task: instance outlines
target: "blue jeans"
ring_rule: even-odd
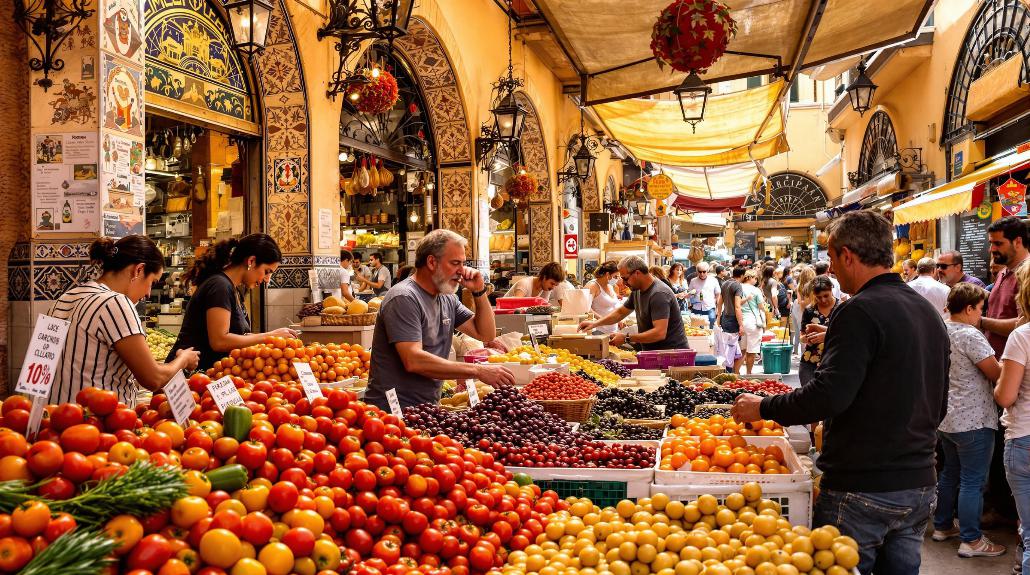
[[[858,543],[860,559],[858,569],[864,575],[874,572],[878,575],[918,575],[921,561],[921,549],[924,533],[931,517],[936,498],[936,488],[932,486],[888,492],[847,492],[822,489],[814,508],[813,526],[834,525],[845,535],[851,536]]]
[[[697,309],[691,308],[691,312],[698,315],[707,316],[709,320],[709,328],[712,329],[714,328],[716,317],[716,310],[713,308],[706,311],[702,311]]]
[[[995,430],[988,428],[983,428],[964,432],[954,433],[938,432],[944,456],[942,469],[938,479],[938,503],[934,518],[935,528],[942,531],[951,530],[957,506],[961,540],[968,543],[978,540],[982,536],[980,522],[983,506],[983,493],[993,453]]]
[[[1004,450],[1004,464],[1007,479],[1012,491],[1021,524],[1020,533],[1024,547],[1023,554],[1021,559],[1024,572],[1030,573],[1030,531],[1027,527],[1030,523],[1030,436],[1024,436],[1014,439],[1006,440]]]

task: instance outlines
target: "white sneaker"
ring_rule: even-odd
[[[954,526],[950,529],[946,530],[939,530],[935,529],[932,534],[932,539],[938,542],[942,542],[953,537],[957,537],[960,535],[960,531],[958,527]]]
[[[981,557],[990,557],[999,556],[1005,554],[1006,548],[1001,545],[992,543],[986,536],[982,536],[979,540],[968,543],[964,542],[960,545],[958,552],[959,556],[964,558]]]

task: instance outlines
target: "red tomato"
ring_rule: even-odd
[[[84,411],[81,405],[74,403],[64,403],[57,406],[50,414],[50,424],[51,428],[59,432],[70,427],[84,422]]]
[[[287,481],[279,481],[273,485],[270,490],[268,504],[271,509],[279,513],[283,513],[295,507],[299,498],[299,492],[295,484]]]
[[[112,413],[116,410],[118,403],[118,397],[116,392],[112,390],[97,389],[91,393],[86,401],[86,407],[95,415],[103,417]]]
[[[66,429],[61,433],[60,440],[61,447],[66,451],[75,451],[87,455],[94,453],[100,445],[100,431],[96,426],[88,424],[77,424]]]
[[[436,553],[440,552],[443,546],[444,535],[439,530],[432,528],[427,528],[420,533],[418,541],[420,548],[427,553]]]
[[[60,513],[51,519],[44,531],[44,536],[48,542],[53,542],[57,537],[74,529],[78,525],[74,517],[67,513]]]
[[[50,509],[45,503],[30,500],[16,507],[11,515],[13,529],[16,534],[26,538],[31,538],[43,533],[50,520]]]
[[[408,505],[402,500],[394,497],[387,496],[379,498],[375,508],[376,514],[388,523],[396,524],[401,522],[408,511]]]
[[[472,568],[477,571],[486,571],[493,567],[495,552],[494,547],[487,543],[479,543],[473,547],[469,554],[469,562]]]
[[[61,469],[64,459],[64,452],[58,444],[52,441],[37,441],[28,449],[26,457],[30,471],[38,478],[44,478],[54,474]]]
[[[310,555],[314,547],[316,538],[314,533],[309,529],[302,527],[295,527],[288,530],[282,537],[282,542],[289,547],[296,557],[305,557]]]
[[[122,429],[134,429],[139,420],[137,416],[133,410],[126,408],[118,408],[104,418],[104,422],[105,428],[110,431],[114,431]]]
[[[400,557],[400,547],[396,542],[391,539],[382,539],[374,545],[372,552],[373,556],[382,560],[389,565],[396,563]]]
[[[33,557],[33,550],[29,542],[20,537],[5,537],[0,540],[0,571],[11,573],[19,571]]]
[[[292,424],[286,424],[279,427],[276,432],[276,445],[287,449],[295,453],[299,452],[303,448],[303,444],[305,432],[300,426]]]
[[[363,529],[351,529],[345,536],[346,547],[353,549],[359,553],[363,557],[367,557],[372,551],[374,544],[371,534]]]
[[[242,538],[257,547],[263,546],[271,539],[274,529],[273,521],[266,515],[260,512],[256,511],[247,514],[242,520],[240,534]]]
[[[63,476],[54,477],[44,484],[38,489],[38,494],[42,497],[53,500],[64,500],[72,498],[76,493],[76,484]]]
[[[267,459],[267,449],[265,445],[259,441],[248,441],[241,444],[237,450],[236,457],[238,463],[251,470],[256,469],[263,465]]]
[[[169,453],[172,448],[172,438],[166,433],[159,431],[152,431],[143,441],[143,448],[152,453],[160,452],[161,453]]]

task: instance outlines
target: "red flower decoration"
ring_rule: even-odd
[[[737,27],[727,6],[716,0],[675,0],[662,11],[654,25],[650,47],[660,67],[666,64],[681,72],[704,72],[722,56],[728,45],[730,38],[735,36]]]
[[[347,96],[357,110],[365,114],[376,115],[384,113],[392,109],[399,98],[399,91],[397,81],[392,74],[384,70],[380,70],[377,76],[370,71],[366,70],[364,74],[368,79],[367,83],[352,85],[348,91]]]
[[[533,192],[535,192],[538,184],[536,179],[522,166],[514,166],[515,175],[510,178],[506,184],[506,191],[511,200],[517,206],[527,201]]]

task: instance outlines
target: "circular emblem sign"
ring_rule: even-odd
[[[674,186],[670,177],[664,174],[658,174],[650,179],[648,183],[648,191],[652,198],[658,200],[663,200],[669,197],[673,192]]]

